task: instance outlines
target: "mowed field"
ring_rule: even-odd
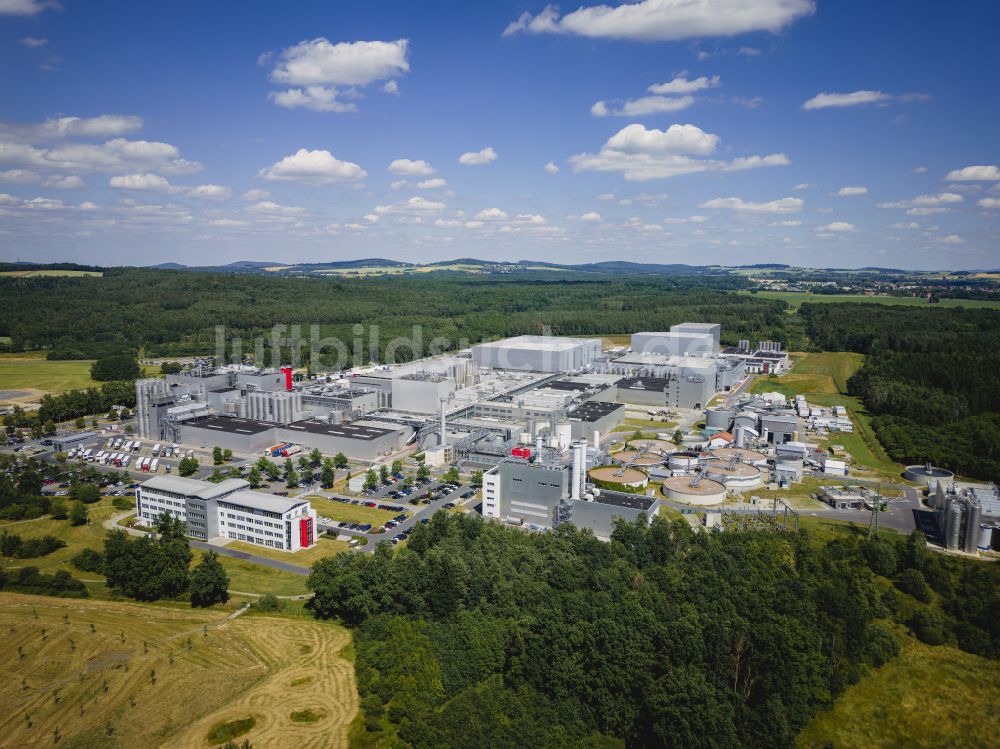
[[[66,747],[70,749],[125,749],[133,747],[210,747],[209,734],[218,725],[242,720],[253,726],[241,735],[259,749],[293,746],[299,749],[347,747],[347,728],[358,709],[352,662],[340,654],[350,642],[349,632],[335,625],[300,619],[254,615],[229,619],[229,611],[156,606],[122,602],[61,599],[0,592],[0,737],[5,747]],[[296,722],[291,714],[309,710],[320,718],[312,722]]]
[[[817,715],[798,737],[797,746],[802,748],[827,747],[834,749],[869,749],[875,747],[905,747],[917,749],[944,749],[954,747],[996,747],[996,706],[1000,704],[1000,670],[995,662],[946,646],[931,647],[905,635],[900,656],[847,689],[836,701],[832,709]]]
[[[892,461],[887,455],[875,435],[862,403],[857,399],[846,394],[847,379],[863,365],[864,355],[848,352],[822,352],[824,353],[792,354],[795,361],[790,372],[782,376],[758,377],[750,388],[750,393],[779,392],[790,398],[802,393],[810,404],[828,407],[841,404],[846,407],[855,425],[854,433],[832,434],[830,438],[819,443],[823,446],[839,445],[849,452],[858,465],[885,478],[899,478],[904,466]]]
[[[0,356],[0,390],[21,390],[40,394],[46,392],[57,393],[100,385],[90,377],[91,360],[54,361],[45,360],[43,352]]]
[[[104,273],[97,271],[61,270],[25,270],[23,271],[6,271],[0,272],[0,277],[18,277],[22,278],[35,277],[102,277]]]
[[[946,298],[942,298],[935,304],[929,304],[925,298],[915,297],[874,296],[856,295],[834,295],[814,294],[805,292],[763,291],[758,291],[753,295],[761,298],[785,301],[795,310],[804,303],[843,303],[848,302],[890,305],[934,307],[945,308],[957,307],[995,309],[1000,309],[1000,301],[970,300]],[[748,294],[752,292],[742,291],[737,293]]]

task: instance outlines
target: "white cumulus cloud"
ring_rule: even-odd
[[[0,15],[27,16],[35,15],[47,9],[58,9],[62,6],[55,0],[0,0]]]
[[[996,209],[1000,208],[1000,198],[991,198],[987,197],[989,198],[984,198],[978,201],[977,205],[982,208],[987,209]]]
[[[891,95],[880,91],[868,90],[860,90],[855,92],[845,93],[821,93],[806,101],[803,105],[804,110],[814,110],[835,107],[847,107],[886,102],[892,99]]]
[[[289,181],[314,184],[341,181],[355,181],[365,178],[368,174],[356,163],[336,159],[328,150],[308,150],[301,147],[295,154],[285,157],[260,173],[266,180],[279,181]]]
[[[357,96],[356,90],[377,81],[387,81],[383,88],[387,93],[398,94],[398,86],[393,79],[409,71],[408,52],[408,40],[340,42],[335,44],[323,37],[303,41],[282,51],[270,76],[271,81],[297,87],[271,93],[270,97],[279,105],[288,108],[302,107],[319,111],[348,112],[357,110],[355,102],[341,100],[346,96]],[[264,56],[261,60],[268,61],[270,56]]]
[[[560,171],[559,167],[552,161],[550,161],[544,165],[544,169],[547,173],[554,174]]]
[[[598,101],[591,108],[591,114],[597,117],[610,116],[624,116],[635,117],[664,112],[680,111],[691,106],[695,100],[692,96],[673,97],[655,96],[649,96],[625,101],[618,107],[609,107],[605,101]]]
[[[637,124],[631,124],[621,129],[607,141],[598,153],[584,153],[571,156],[568,160],[576,171],[621,171],[627,181],[641,181],[709,171],[735,171],[768,166],[786,165],[790,162],[783,153],[764,156],[739,157],[730,161],[705,158],[715,151],[719,141],[718,136],[708,133],[693,125],[674,124],[664,131]]]
[[[187,194],[192,197],[213,200],[223,200],[228,199],[231,195],[231,188],[213,184],[206,184],[194,187],[188,190]]]
[[[414,160],[402,158],[393,160],[389,165],[388,171],[394,174],[420,176],[428,176],[434,174],[434,168],[427,162],[423,160]]]
[[[439,177],[420,181],[415,184],[418,189],[436,189],[444,187],[448,184],[445,179]]]
[[[842,233],[850,232],[856,229],[854,225],[847,222],[837,221],[838,222],[833,222],[823,226],[817,227],[817,231],[821,232]]]
[[[746,201],[737,197],[730,197],[726,198],[717,198],[705,202],[699,207],[714,209],[726,209],[741,213],[760,214],[787,214],[799,212],[804,206],[804,201],[799,198],[788,197],[766,202],[758,202]]]
[[[108,186],[118,189],[137,191],[148,191],[169,192],[173,190],[173,186],[163,177],[154,173],[141,173],[135,174],[120,175],[111,177]]]
[[[498,155],[492,147],[488,146],[476,152],[468,152],[464,153],[459,157],[458,162],[463,165],[481,165],[488,164],[496,160]]]
[[[1000,181],[1000,167],[993,165],[974,165],[951,171],[945,178],[948,181]]]
[[[867,194],[868,190],[866,186],[846,186],[839,189],[836,194],[838,196],[858,196]]]
[[[653,84],[649,86],[647,90],[651,93],[660,95],[667,94],[687,94],[719,86],[721,82],[720,76],[717,75],[710,77],[703,76],[690,81],[684,75],[676,77],[668,82]]]
[[[616,6],[600,5],[584,7],[561,16],[556,7],[550,5],[534,16],[526,12],[504,30],[504,37],[520,32],[573,34],[594,38],[611,38],[647,41],[668,41],[717,36],[730,36],[755,31],[779,32],[796,20],[815,12],[814,0],[757,0],[751,3],[741,0],[641,0]]]
[[[597,212],[591,211],[580,215],[579,220],[585,222],[598,222],[602,220],[601,215]]]

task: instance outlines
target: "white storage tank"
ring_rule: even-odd
[[[664,481],[662,485],[663,492],[667,499],[694,505],[714,505],[722,503],[725,499],[726,489],[724,485],[715,481],[698,477],[680,476],[675,476]]]
[[[672,454],[668,460],[668,467],[676,474],[687,474],[696,470],[700,462],[700,453],[689,451],[680,451]]]
[[[734,412],[730,409],[718,407],[705,409],[705,423],[707,429],[714,430],[725,431],[729,429],[730,423],[734,416]]]

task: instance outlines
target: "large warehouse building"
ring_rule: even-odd
[[[291,552],[312,546],[316,543],[316,514],[308,500],[288,499],[261,492],[251,491],[247,480],[231,479],[216,483],[175,476],[157,476],[141,484],[136,493],[136,507],[138,524],[151,527],[162,513],[167,513],[185,523],[189,536],[204,541],[219,537]]]
[[[525,335],[472,346],[472,359],[478,366],[497,369],[508,369],[543,372],[577,372],[587,368],[601,355],[601,340],[596,338],[588,339]]]

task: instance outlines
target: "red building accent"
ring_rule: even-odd
[[[285,383],[286,391],[293,391],[292,376],[292,367],[282,367],[281,370],[285,376]]]
[[[313,522],[311,517],[305,517],[300,520],[300,546],[303,548],[307,548],[313,545],[314,540],[313,529]]]

